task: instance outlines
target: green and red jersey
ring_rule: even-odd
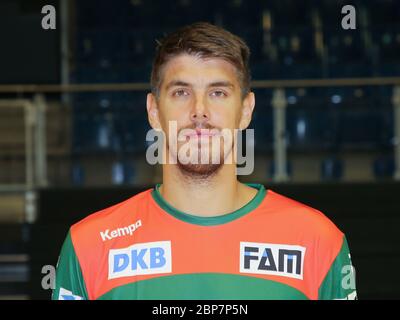
[[[136,195],[118,204],[95,213],[82,220],[71,227],[62,248],[57,267],[56,287],[53,291],[53,299],[222,299],[356,299],[353,269],[345,236],[324,214],[317,210],[279,194],[259,184],[247,184],[259,190],[256,195],[247,205],[231,213],[214,217],[199,217],[179,211],[166,202],[159,192],[159,185]]]

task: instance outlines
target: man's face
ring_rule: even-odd
[[[239,80],[235,67],[230,63],[222,59],[216,58],[203,59],[193,55],[183,54],[172,59],[164,66],[158,99],[151,95],[148,98],[149,119],[153,127],[160,127],[166,135],[167,150],[172,157],[177,157],[179,167],[188,173],[202,175],[209,175],[220,168],[227,156],[231,154],[234,140],[226,139],[226,133],[230,132],[232,139],[236,139],[232,129],[244,129],[249,125],[254,104],[254,96],[251,92],[243,100]],[[169,126],[170,121],[176,121],[177,134],[170,135]],[[184,163],[180,160],[182,155],[189,156],[191,160],[196,159],[198,163]]]

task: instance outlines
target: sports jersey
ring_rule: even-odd
[[[307,299],[356,299],[354,272],[345,235],[320,211],[282,195],[259,184],[246,184],[258,190],[253,199],[241,208],[228,214],[210,217],[196,216],[177,210],[162,197],[158,185],[115,205],[90,215],[70,228],[63,245],[57,266],[56,283],[52,298],[64,300],[93,299]]]

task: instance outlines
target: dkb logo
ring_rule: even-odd
[[[152,242],[136,244],[126,248],[109,250],[109,268],[108,279],[112,279],[131,276],[140,275],[162,273],[171,273],[171,241],[160,241],[158,242]]]

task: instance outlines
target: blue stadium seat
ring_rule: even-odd
[[[121,143],[122,149],[124,153],[143,153],[146,149],[147,146],[146,141],[146,133],[150,128],[147,117],[147,113],[145,108],[138,108],[138,103],[142,103],[141,100],[136,102],[132,102],[132,106],[121,108],[116,115],[116,119],[118,131],[121,138]]]
[[[383,24],[379,24],[375,26],[372,32],[372,40],[374,44],[378,49],[378,56],[379,60],[378,75],[383,76],[400,76],[400,63],[399,59],[400,47],[400,26],[398,23],[398,17],[399,11],[397,14],[397,19],[396,23],[390,24],[387,21]]]
[[[112,163],[111,171],[112,183],[115,185],[132,184],[134,180],[135,176],[135,171],[133,161],[123,160],[120,159]]]
[[[369,87],[363,86],[358,87],[350,86],[346,87],[331,87],[326,89],[327,97],[328,100],[326,104],[337,109],[344,109],[357,107],[367,109],[374,109],[373,89]]]
[[[254,90],[256,100],[256,104],[253,113],[253,117],[251,122],[249,126],[250,129],[254,129],[255,148],[256,152],[262,152],[260,153],[270,152],[272,148],[273,140],[273,116],[272,109],[270,104],[272,91],[267,89],[262,90],[258,89]]]
[[[334,156],[331,156],[326,158],[322,160],[321,165],[321,179],[327,181],[340,180],[343,176],[343,161]]]
[[[102,112],[99,110],[90,110],[83,112],[75,113],[73,120],[73,153],[79,153],[94,152],[98,151],[107,152],[112,152],[117,151],[120,147],[120,138],[115,133],[115,126],[113,113],[107,112]]]
[[[321,78],[323,75],[322,62],[316,51],[314,39],[314,31],[311,27],[303,26],[299,26],[295,28],[286,26],[288,27],[275,28],[270,32],[272,44],[271,45],[270,52],[264,52],[266,60],[267,58],[272,65],[271,72],[275,75],[271,78],[288,79]]]
[[[300,108],[295,106],[293,107],[289,107],[287,111],[287,137],[288,147],[293,150],[309,150],[313,151],[330,149],[335,147],[335,122],[327,110],[320,108]]]
[[[378,110],[369,110],[352,108],[354,109],[345,109],[341,110],[340,115],[338,138],[342,148],[363,149],[374,149],[381,144],[381,133],[383,128],[382,113]]]
[[[326,28],[324,31],[324,36],[326,40],[326,46],[328,57],[328,61],[329,77],[335,78],[348,77],[362,77],[371,76],[374,70],[370,55],[361,37],[361,32],[358,30],[343,30],[340,28],[331,28],[333,29]]]
[[[337,141],[336,136],[336,131],[338,119],[336,108],[330,107],[322,97],[328,95],[327,90],[315,89],[307,89],[297,88],[293,89],[287,88],[285,92],[287,104],[286,120],[287,140],[289,148],[304,150],[315,149],[335,149]],[[262,141],[261,150],[271,150],[273,142],[273,109],[271,105],[272,93],[271,89],[259,90],[255,90],[256,96],[256,106],[253,119],[256,139],[256,148],[261,146],[257,141]]]
[[[268,176],[270,177],[274,177],[276,171],[275,166],[275,165],[274,161],[271,161],[271,162],[268,169]],[[288,159],[286,167],[286,171],[288,176],[289,177],[293,176],[293,166],[291,161],[289,160]]]
[[[108,60],[110,65],[117,62],[123,61],[126,57],[128,39],[125,28],[112,27],[108,28],[100,27],[92,29],[79,29],[77,33],[76,47],[77,47],[76,55],[79,62],[96,64],[100,66],[104,64],[104,60]]]
[[[369,77],[373,76],[375,71],[373,66],[370,62],[366,61],[357,61],[349,62],[345,60],[340,61],[331,61],[329,64],[328,73],[328,77],[333,78],[350,78],[365,77]]]
[[[71,181],[73,185],[80,186],[84,184],[85,180],[85,172],[83,167],[80,162],[76,161],[74,161],[71,168],[72,172],[71,173]]]
[[[149,82],[150,80],[151,69],[151,65],[152,64],[143,62],[141,63],[136,62],[135,64],[131,64],[124,66],[125,70],[121,70],[121,74],[124,79],[128,82]]]
[[[393,177],[395,170],[395,163],[393,155],[389,155],[391,156],[380,156],[376,158],[373,162],[373,172],[376,179],[390,179]]]
[[[255,114],[252,123],[249,127],[250,129],[254,129],[254,136],[255,142],[254,140],[256,152],[266,152],[271,151],[273,143],[272,110],[269,111],[262,114],[258,113]]]
[[[278,47],[278,55],[279,61],[287,64],[290,62],[294,64],[316,62],[318,59],[317,53],[315,47],[314,33],[315,33],[313,28],[304,26],[299,26],[296,28],[289,28],[289,27],[277,29],[277,28],[272,30],[272,37],[273,43]]]
[[[327,48],[329,55],[330,61],[334,63],[338,63],[359,61],[366,57],[366,53],[363,41],[362,42],[361,33],[357,30],[345,30],[341,28],[335,27],[337,28],[326,28],[323,30],[326,41]]]
[[[384,77],[396,77],[400,76],[400,61],[394,62],[393,63],[385,62],[385,59],[383,58],[382,57],[381,62],[378,68],[378,75]],[[396,51],[399,52],[400,52],[400,50]]]

